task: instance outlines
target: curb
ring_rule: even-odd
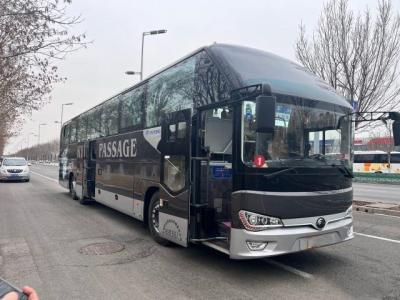
[[[370,207],[353,205],[353,209],[356,211],[358,211],[373,214],[382,214],[387,215],[400,217],[400,211],[396,210],[383,209]]]

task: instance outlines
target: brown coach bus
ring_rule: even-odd
[[[326,83],[295,63],[264,51],[234,45],[215,44],[198,50],[67,122],[63,125],[61,133],[59,181],[81,204],[96,201],[145,222],[153,238],[161,244],[176,243],[185,247],[190,243],[202,243],[227,254],[234,259],[257,258],[289,253],[338,243],[353,239],[352,197],[352,107]]]

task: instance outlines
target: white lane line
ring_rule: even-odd
[[[354,234],[361,236],[372,238],[385,241],[395,243],[400,244],[400,240],[397,240],[386,238],[381,237],[377,236],[371,235],[360,233],[354,232]]]
[[[400,217],[398,216],[388,215],[376,213],[374,215],[382,216],[387,217],[396,218],[400,219]]]
[[[32,171],[29,171],[32,173],[39,176],[47,179],[51,181],[59,183],[58,182],[58,180],[48,177],[36,172]]]
[[[313,279],[314,277],[313,275],[306,272],[302,271],[290,266],[274,260],[270,259],[264,259],[264,261],[270,264],[285,270],[286,271],[307,279]]]

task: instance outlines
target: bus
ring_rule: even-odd
[[[354,151],[354,159],[353,170],[354,172],[369,173],[376,173],[378,174],[383,173],[391,173],[400,174],[400,152],[393,151],[389,153],[384,151],[377,150],[375,151]]]
[[[327,84],[300,65],[270,53],[246,47],[224,44],[214,44],[199,49],[149,77],[63,124],[61,131],[59,181],[62,186],[69,190],[72,197],[83,204],[96,201],[144,222],[155,241],[163,245],[173,242],[185,247],[191,244],[203,244],[229,255],[233,259],[246,259],[275,256],[339,243],[353,239],[352,194],[352,142],[353,132],[350,115],[353,108]]]

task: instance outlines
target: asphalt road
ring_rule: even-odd
[[[391,203],[400,204],[400,185],[382,184],[357,183],[356,183],[353,183],[354,195],[354,200],[361,200],[365,201],[376,202]]]
[[[0,275],[19,286],[27,284],[35,287],[43,299],[240,299],[400,299],[400,218],[377,215],[355,214],[355,239],[346,243],[301,253],[253,261],[234,261],[222,254],[203,246],[181,247],[163,247],[153,242],[140,222],[99,204],[84,206],[72,200],[64,189],[59,187],[53,176],[57,174],[57,168],[34,167],[30,183],[0,183]],[[86,246],[103,242],[115,242],[123,247],[122,251],[108,255],[88,255],[81,252]]]

